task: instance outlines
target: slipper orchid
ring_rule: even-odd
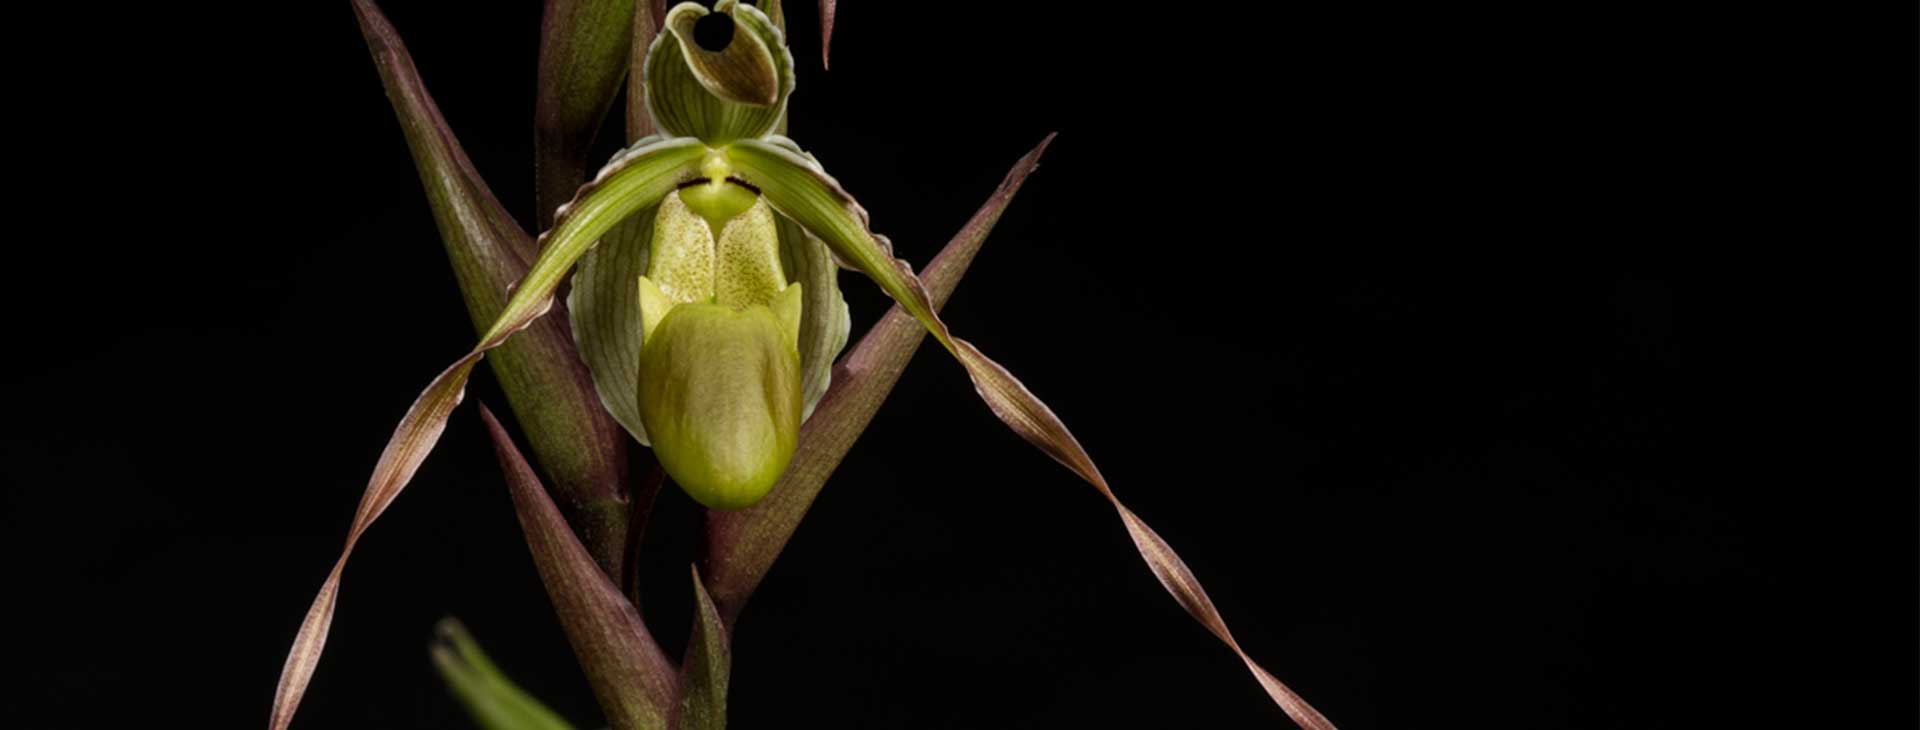
[[[399,493],[434,446],[478,361],[521,344],[564,349],[541,324],[564,283],[572,337],[603,414],[653,452],[670,480],[709,509],[707,564],[693,573],[699,605],[688,658],[677,670],[663,655],[619,586],[619,559],[583,546],[502,427],[484,410],[537,565],[614,728],[717,727],[723,722],[730,625],[841,456],[866,424],[922,335],[930,335],[962,365],[991,411],[1017,433],[1095,487],[1112,506],[1157,579],[1191,615],[1235,652],[1274,701],[1304,728],[1333,726],[1242,651],[1198,582],[1171,548],[1116,497],[1092,460],[1056,415],[1005,369],[948,330],[937,309],[1046,144],[1028,155],[922,279],[870,228],[867,214],[815,158],[780,133],[796,78],[777,9],[721,0],[711,9],[686,1],[655,17],[644,8],[633,14],[637,113],[629,116],[629,130],[651,131],[618,154],[554,214],[549,230],[530,243],[485,191],[421,89],[396,35],[367,0],[355,4],[434,199],[445,238],[504,239],[492,258],[524,266],[510,288],[461,278],[480,333],[478,344],[434,379],[410,408],[380,457],[341,555],[309,612],[283,671],[271,727],[289,724],[326,640],[343,565],[361,534]],[[840,363],[841,383],[833,375],[851,326],[836,274],[843,267],[863,273],[897,305]],[[550,5],[548,26],[590,22],[592,13],[555,13]],[[501,376],[517,412],[535,396],[518,397],[515,379]],[[580,490],[564,486],[554,491],[584,504]]]

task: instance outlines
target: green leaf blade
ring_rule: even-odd
[[[694,623],[680,677],[681,697],[678,720],[675,726],[679,730],[725,730],[731,659],[729,633],[719,611],[707,592],[697,567],[691,570],[696,601]]]
[[[371,1],[362,0],[355,5],[370,50],[407,141],[476,333],[489,325],[504,308],[510,287],[525,274],[537,253],[534,242],[506,212],[474,168],[427,91],[402,40]],[[610,574],[618,574],[625,516],[623,483],[626,469],[626,445],[617,427],[599,405],[590,376],[562,319],[540,322],[496,352],[490,362],[516,416],[526,428],[536,458],[553,478],[556,491],[585,521],[590,543]]]
[[[657,133],[647,103],[645,68],[649,50],[664,20],[665,0],[636,0],[628,58],[626,107],[624,111],[627,144],[631,144]]]
[[[512,681],[494,664],[460,622],[448,617],[436,626],[436,637],[430,648],[431,659],[451,691],[482,730],[573,730],[572,726]]]
[[[635,31],[635,0],[547,0],[542,20],[537,83],[535,130],[536,148],[536,203],[542,228],[550,223],[555,207],[572,198],[573,192],[585,178],[591,147],[626,75]]]

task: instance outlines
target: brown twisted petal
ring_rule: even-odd
[[[576,195],[575,202],[560,209],[555,228],[541,237],[540,256],[515,288],[501,313],[473,349],[436,377],[419,396],[394,431],[372,473],[342,553],[311,606],[291,648],[277,688],[269,725],[272,730],[286,730],[308,685],[327,638],[336,602],[341,573],[360,536],[410,481],[443,432],[449,415],[463,397],[465,384],[474,365],[489,352],[545,315],[552,308],[554,290],[575,262],[620,220],[637,208],[651,206],[689,176],[705,148],[696,141],[685,139],[657,139],[624,151]]]
[[[1333,725],[1250,658],[1238,645],[1199,583],[1175,553],[1117,498],[1090,457],[1056,414],[1009,372],[966,341],[953,336],[938,315],[928,290],[905,261],[895,258],[887,240],[870,232],[866,213],[824,169],[783,140],[742,140],[729,147],[729,157],[744,179],[759,188],[770,203],[828,243],[842,259],[869,276],[961,363],[990,410],[1012,430],[1096,488],[1113,505],[1153,573],[1189,614],[1236,652],[1273,700],[1301,726],[1317,730]]]

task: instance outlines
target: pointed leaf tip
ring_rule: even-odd
[[[658,647],[637,610],[596,566],[498,420],[482,404],[481,417],[494,444],[528,547],[564,630],[614,730],[650,730],[661,727],[673,706],[675,668]]]
[[[525,274],[538,252],[532,239],[505,210],[473,166],[428,92],[402,40],[376,8],[364,2],[356,6],[373,59],[407,142],[474,329],[484,329],[500,314],[511,286]],[[563,502],[600,516],[584,526],[604,566],[617,573],[622,527],[616,516],[625,513],[616,506],[624,494],[625,444],[617,425],[600,409],[593,383],[560,319],[538,322],[493,355],[489,361],[529,438],[534,457],[552,478]],[[569,196],[580,182],[577,174],[562,193]]]
[[[682,730],[725,730],[730,676],[730,635],[718,609],[709,596],[697,566],[691,567],[696,607],[693,627],[682,668],[680,683],[682,690],[678,728]]]
[[[441,372],[422,392],[395,429],[374,468],[340,556],[319,591],[291,647],[278,684],[270,720],[270,730],[286,730],[309,684],[327,639],[343,568],[360,536],[407,485],[444,430],[450,413],[461,401],[470,371],[487,353],[539,319],[551,308],[553,292],[574,262],[606,232],[635,209],[654,204],[688,174],[703,148],[695,139],[655,139],[622,152],[560,212],[555,229],[542,236],[541,254],[516,287],[499,315],[472,350]],[[594,575],[607,579],[596,567]]]
[[[344,566],[363,533],[388,507],[411,478],[443,432],[450,412],[463,400],[466,379],[479,358],[475,354],[461,359],[437,376],[410,407],[383,450],[368,483],[341,552],[304,619],[287,657],[276,691],[270,722],[271,730],[284,730],[289,726],[311,680],[328,637]]]
[[[837,0],[819,0],[819,11],[821,27],[822,57],[823,70],[829,67],[829,51],[835,16]]]
[[[478,725],[485,730],[572,730],[571,726],[551,710],[510,680],[484,652],[460,622],[450,617],[436,625],[434,641],[430,644],[430,657],[448,687]]]

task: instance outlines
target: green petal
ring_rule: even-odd
[[[767,498],[750,510],[710,513],[707,526],[708,586],[723,617],[735,618],[792,535],[835,469],[869,424],[925,337],[925,329],[897,306],[890,309],[841,360],[846,369],[836,378],[802,429],[800,443],[786,473]],[[924,271],[926,285],[936,309],[950,296],[1001,214],[1034,168],[1052,135],[1011,168],[998,189]]]
[[[787,285],[778,248],[778,238],[774,212],[762,199],[756,199],[753,206],[726,223],[714,244],[713,253],[716,271],[713,296],[716,303],[738,308],[771,304]]]
[[[789,219],[779,216],[777,221],[781,262],[789,281],[796,285],[805,284],[805,298],[798,338],[802,368],[803,420],[809,418],[830,385],[833,362],[848,343],[851,327],[850,313],[838,283],[839,267],[825,243],[807,234],[804,229]]]
[[[491,349],[495,340],[502,340],[545,312],[555,288],[580,257],[618,223],[639,211],[656,205],[680,183],[698,177],[697,165],[707,149],[694,139],[651,137],[618,154],[593,181],[582,187],[573,202],[559,208],[555,228],[540,237],[541,255],[518,285],[501,316],[482,338],[481,349]]]
[[[823,168],[783,137],[766,140],[739,140],[726,149],[728,160],[740,177],[758,188],[775,209],[827,244],[836,256],[848,266],[863,272],[951,349],[949,338],[932,309],[925,290],[906,263],[895,258],[886,240],[869,232],[867,214]]]
[[[656,215],[651,246],[652,250],[647,274],[667,297],[674,302],[706,301],[712,297],[715,285],[714,239],[710,224],[687,207],[678,194],[670,194],[663,199]]]
[[[711,301],[736,307],[771,304],[788,284],[775,235],[775,215],[757,195],[729,201],[731,194],[721,196],[720,214],[732,213],[732,218],[719,221],[720,237],[716,242],[710,232],[713,223],[685,202],[689,191],[703,191],[710,186],[701,183],[665,196],[657,210],[639,212],[616,227],[583,259],[569,300],[574,332],[605,407],[640,443],[652,445],[639,413],[634,384],[638,382],[638,362],[643,340],[674,303]],[[724,184],[731,191],[749,191],[735,183]]]
[[[666,19],[666,28],[677,40],[693,76],[708,92],[728,102],[763,107],[773,106],[779,101],[780,73],[767,39],[756,33],[742,33],[720,50],[707,50],[696,42],[695,26],[710,13],[698,3],[683,3],[671,10]],[[730,0],[717,4],[714,11],[732,18],[740,6]],[[766,20],[766,27],[775,28],[770,18]]]
[[[721,304],[685,303],[673,306],[651,332],[641,351],[638,396],[642,418],[662,467],[694,500],[716,509],[739,509],[755,503],[770,489],[785,468],[796,445],[800,423],[799,355],[794,345],[798,320],[785,320],[774,311],[790,306],[777,301],[774,309],[760,305],[739,311]],[[797,300],[802,293],[796,289],[782,295],[782,300]]]
[[[632,384],[637,382],[638,362],[644,330],[634,281],[646,272],[650,258],[655,209],[645,209],[632,215],[603,236],[599,244],[583,257],[572,280],[567,306],[577,347],[592,376],[601,405],[640,444],[650,443],[642,427]]]
[[[668,12],[664,32],[657,35],[648,53],[645,69],[648,108],[658,129],[670,135],[696,137],[715,145],[737,139],[762,137],[772,131],[780,121],[794,84],[793,64],[782,33],[757,7],[721,0],[714,11],[727,14],[735,24],[732,40],[723,51],[706,51],[693,40],[693,27],[709,11],[695,2],[682,3]]]
[[[638,279],[638,310],[640,317],[639,329],[642,343],[652,335],[666,315],[676,304],[652,279],[641,275]],[[631,382],[638,382],[637,377]]]

